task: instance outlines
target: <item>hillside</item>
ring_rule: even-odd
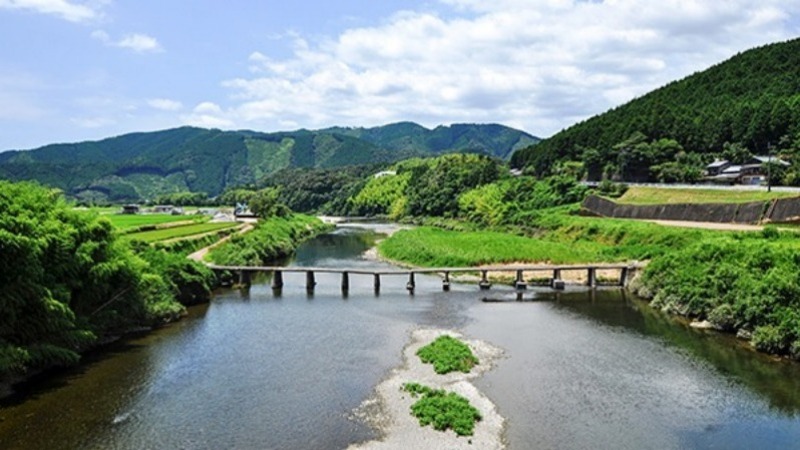
[[[506,158],[517,149],[539,140],[526,133],[499,125],[456,125],[429,130],[413,123],[401,123],[374,128],[334,128],[316,131],[303,130],[288,132],[264,133],[252,131],[225,131],[186,127],[154,132],[129,134],[97,141],[68,144],[55,144],[28,151],[11,151],[0,154],[0,178],[12,180],[35,180],[61,189],[71,196],[88,200],[131,201],[152,198],[160,194],[180,191],[205,192],[214,197],[228,187],[256,183],[267,175],[288,168],[329,168],[368,163],[386,163],[417,156],[428,156],[457,151],[471,151]]]
[[[571,160],[586,160],[590,178],[597,179],[605,172],[625,170],[625,164],[653,165],[676,161],[681,149],[670,143],[671,150],[654,155],[637,155],[639,162],[619,155],[643,142],[672,139],[688,154],[697,154],[699,158],[684,157],[684,164],[701,165],[726,148],[726,143],[737,144],[755,154],[765,154],[768,150],[790,154],[800,148],[800,39],[790,41],[769,45],[744,52],[708,69],[667,85],[621,106],[570,127],[537,145],[515,153],[511,163],[516,167],[527,167],[539,174],[551,172],[556,162]],[[632,172],[632,178],[653,178],[653,173],[648,177]]]

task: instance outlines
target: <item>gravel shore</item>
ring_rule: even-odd
[[[412,332],[411,341],[403,351],[403,362],[401,366],[393,370],[389,377],[378,385],[374,396],[359,407],[354,415],[381,431],[381,439],[350,446],[350,450],[463,449],[502,449],[506,447],[503,438],[504,418],[500,416],[494,404],[469,381],[489,370],[503,354],[502,350],[482,341],[465,339],[461,334],[450,330],[422,329]],[[474,435],[458,437],[452,430],[436,431],[431,426],[421,427],[417,419],[410,414],[410,407],[417,400],[401,388],[407,382],[416,382],[438,389],[453,391],[467,398],[480,412],[483,417],[476,425]],[[460,339],[470,347],[480,363],[469,373],[452,373],[440,376],[434,372],[432,365],[422,363],[416,353],[419,348],[431,342],[443,333]]]

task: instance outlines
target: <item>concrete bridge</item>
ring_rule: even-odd
[[[305,287],[310,291],[316,287],[316,273],[335,273],[341,275],[341,288],[344,293],[350,290],[350,275],[361,276],[372,276],[375,292],[380,290],[382,277],[407,277],[406,289],[413,292],[416,287],[416,274],[439,274],[442,278],[442,287],[444,291],[449,291],[451,282],[451,274],[468,273],[480,273],[479,289],[491,289],[491,283],[488,277],[490,273],[515,273],[513,285],[518,290],[526,289],[530,282],[538,286],[548,286],[554,289],[564,289],[566,283],[562,277],[563,272],[585,271],[586,275],[585,285],[593,288],[599,285],[608,285],[625,286],[636,271],[641,269],[644,265],[637,263],[615,264],[547,265],[489,266],[475,267],[425,268],[386,270],[369,270],[361,268],[299,267],[267,266],[225,266],[209,264],[209,268],[218,273],[230,272],[238,278],[238,285],[246,287],[250,286],[252,274],[261,272],[272,273],[272,289],[280,289],[284,287],[283,273],[306,273]],[[613,272],[617,275],[609,279],[598,280],[598,274],[600,270]],[[526,274],[540,274],[538,278],[526,280]]]

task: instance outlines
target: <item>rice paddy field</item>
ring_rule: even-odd
[[[241,224],[237,222],[232,222],[210,223],[194,223],[160,228],[156,229],[125,234],[123,238],[129,240],[138,240],[150,243],[167,241],[185,238],[196,237],[206,234],[239,227]]]

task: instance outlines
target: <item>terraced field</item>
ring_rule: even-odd
[[[129,240],[138,240],[150,243],[167,241],[172,240],[203,235],[209,233],[216,232],[240,226],[242,224],[235,222],[224,222],[220,223],[196,223],[157,229],[125,234],[123,238]]]

